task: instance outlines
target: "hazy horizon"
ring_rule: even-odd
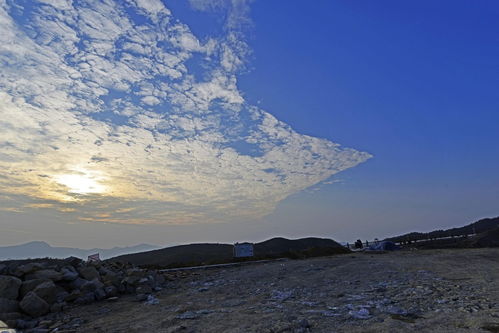
[[[261,241],[274,237],[323,237],[342,242],[388,237],[414,231],[428,231],[456,227],[499,214],[499,154],[497,68],[499,64],[498,3],[487,1],[471,4],[461,1],[358,2],[302,1],[227,0],[151,1],[136,0],[96,2],[0,0],[0,234],[0,247],[41,240],[58,247],[107,248],[129,246],[143,243],[161,246],[203,242]]]

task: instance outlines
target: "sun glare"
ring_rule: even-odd
[[[95,194],[102,193],[106,191],[106,186],[99,183],[99,179],[93,176],[86,173],[81,174],[66,174],[55,177],[55,179],[58,183],[67,187],[69,193],[82,194]]]

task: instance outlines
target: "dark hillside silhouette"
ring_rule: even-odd
[[[129,262],[136,265],[147,267],[161,267],[165,268],[204,265],[230,262],[235,261],[233,257],[233,245],[229,244],[191,244],[171,247],[158,250],[150,251],[115,257],[109,260],[114,261]],[[282,257],[295,258],[301,258],[346,253],[350,251],[331,239],[313,238],[307,238],[292,240],[281,238],[274,238],[266,241],[254,244],[255,257],[248,259],[239,259],[239,261],[244,260],[253,260],[277,258]]]

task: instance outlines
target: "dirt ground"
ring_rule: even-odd
[[[66,321],[73,323],[74,332],[321,332],[499,332],[499,249],[467,249],[463,250],[433,250],[403,251],[381,254],[359,253],[301,260],[292,260],[174,274],[168,286],[155,294],[159,302],[153,305],[135,301],[133,296],[126,296],[114,302],[101,302],[67,310]]]

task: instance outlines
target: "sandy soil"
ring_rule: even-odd
[[[295,260],[172,274],[169,286],[155,294],[160,303],[152,305],[134,301],[133,296],[123,297],[115,302],[102,302],[70,309],[66,314],[66,322],[74,323],[74,332],[499,332],[499,249],[401,251],[383,254],[360,253],[302,260]]]

